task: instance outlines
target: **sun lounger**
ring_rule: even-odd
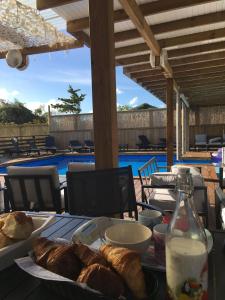
[[[79,152],[83,147],[81,143],[77,140],[71,140],[69,141],[69,145],[68,147],[71,152],[76,151],[78,151]]]
[[[55,138],[52,136],[47,136],[45,139],[45,146],[41,148],[41,150],[45,150],[48,154],[48,152],[52,152],[53,154],[56,153],[57,149],[56,145],[55,144]]]

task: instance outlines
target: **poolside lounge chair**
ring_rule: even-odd
[[[28,153],[28,149],[22,148],[20,148],[18,138],[15,138],[15,137],[11,139],[11,141],[13,148],[10,148],[9,150],[9,154],[12,156],[14,154],[18,155],[26,153],[28,156],[29,151]]]
[[[83,147],[81,143],[77,140],[71,140],[69,141],[69,145],[68,147],[71,152],[76,151],[78,151],[79,152]]]
[[[200,149],[204,149],[207,150],[207,135],[205,134],[196,134],[195,137],[195,148],[196,150]]]
[[[137,203],[135,193],[133,178],[131,166],[127,167],[101,170],[76,172],[67,172],[68,203],[69,211],[70,214],[83,215],[94,217],[101,216],[112,216],[119,215],[119,217],[123,218],[123,213],[127,211],[131,217],[133,212],[137,220],[137,204],[143,208],[153,209],[154,207],[145,203]]]
[[[56,211],[57,213],[61,213],[64,206],[61,196],[61,191],[66,188],[61,184],[60,184],[56,166],[27,167],[9,166],[7,170],[8,175],[5,176],[5,185],[6,187],[4,193],[5,211],[14,210],[23,210],[30,211],[28,210],[41,211]]]
[[[225,134],[223,134],[222,139],[222,146],[225,147]]]
[[[138,146],[139,150],[142,149],[149,149],[154,147],[150,142],[148,138],[147,139],[146,135],[139,135],[138,138],[140,139],[141,143],[137,143],[136,145]]]
[[[94,148],[95,148],[94,144],[92,140],[84,140],[84,146],[90,149],[91,152],[94,152]]]
[[[53,154],[56,153],[57,149],[56,145],[55,144],[55,138],[52,136],[47,136],[45,139],[45,146],[40,149],[47,151],[45,152],[49,153],[47,152],[52,152]]]
[[[37,146],[35,142],[35,139],[30,140],[28,142],[29,146],[28,151],[29,154],[34,153],[38,153],[36,154],[40,155],[40,150]]]

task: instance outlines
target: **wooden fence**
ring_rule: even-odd
[[[49,125],[47,124],[24,124],[20,125],[12,124],[1,124],[0,127],[0,154],[6,154],[12,147],[11,138],[13,137],[17,137],[19,141],[19,145],[23,148],[28,146],[28,141],[34,138],[35,136],[35,139],[37,146],[43,146],[44,144],[45,137],[49,134]]]
[[[119,143],[123,144],[124,143],[129,144],[129,148],[137,148],[135,143],[138,143],[138,135],[143,134],[147,136],[152,143],[158,143],[160,138],[164,138],[166,135],[166,109],[150,109],[146,110],[132,111],[122,112],[118,112],[118,129]],[[50,134],[55,136],[57,145],[61,148],[65,148],[68,144],[69,140],[76,139],[83,143],[85,139],[89,139],[93,140],[93,114],[81,114],[79,115],[57,115],[51,116],[50,125]],[[190,129],[190,144],[194,144],[194,136],[198,133],[206,133],[210,139],[210,137],[221,136],[225,131],[225,106],[204,107],[190,111],[189,121]],[[175,113],[174,115],[174,138],[175,136]]]

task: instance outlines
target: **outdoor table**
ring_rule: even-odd
[[[66,300],[61,296],[56,294],[45,286],[41,280],[34,278],[20,269],[15,264],[10,267],[0,272],[0,300],[43,300]],[[225,300],[225,252],[222,251],[225,237],[225,232],[221,231],[213,231],[214,244],[213,249],[209,257],[209,300]],[[86,217],[65,215],[56,215],[54,222],[42,233],[42,236],[49,238],[59,238],[70,239],[74,231],[91,218]],[[158,279],[159,283],[159,288],[157,293],[151,300],[161,300],[165,299],[166,281],[165,273],[153,271]],[[73,298],[77,300],[82,300],[75,297]]]

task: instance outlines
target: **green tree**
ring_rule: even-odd
[[[49,113],[45,112],[44,105],[40,105],[39,107],[34,110],[35,120],[36,123],[46,123],[48,118],[48,114]]]
[[[35,119],[35,116],[32,111],[25,107],[23,103],[16,99],[15,98],[14,102],[9,102],[4,100],[0,101],[0,123],[10,123],[21,124],[31,122]]]
[[[151,108],[155,108],[155,107],[147,103],[142,103],[144,104],[141,104],[135,107],[134,109],[136,110],[147,109]]]
[[[132,107],[131,106],[127,104],[128,105],[118,105],[117,107],[117,111],[127,111],[132,109]]]
[[[78,92],[80,92],[80,89],[74,90],[70,84],[68,90],[69,95],[70,93],[70,98],[59,98],[57,99],[63,103],[58,103],[54,105],[53,104],[51,105],[55,110],[56,108],[59,112],[68,113],[73,113],[78,114],[81,112],[80,103],[84,100],[86,95],[81,93],[79,96]]]

